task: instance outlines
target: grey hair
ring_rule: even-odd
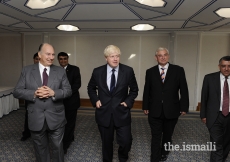
[[[157,55],[159,51],[166,51],[168,55],[169,53],[169,52],[167,48],[163,47],[159,47],[156,51],[155,55]]]

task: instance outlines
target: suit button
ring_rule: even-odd
[[[42,102],[47,102],[45,100]]]

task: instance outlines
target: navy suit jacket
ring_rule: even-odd
[[[106,79],[107,77],[107,64],[94,69],[90,80],[88,84],[88,94],[90,98],[92,105],[96,107],[96,103],[99,99],[102,105],[100,108],[96,108],[95,114],[96,121],[100,126],[108,127],[110,123],[111,115],[112,113],[115,126],[119,127],[129,125],[131,122],[131,117],[130,110],[133,106],[134,100],[138,94],[138,87],[133,69],[130,67],[119,63],[119,68],[117,82],[114,92],[111,94],[107,85]],[[125,107],[119,104],[123,102],[126,103],[128,107]]]

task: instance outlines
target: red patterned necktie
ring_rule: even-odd
[[[165,76],[164,68],[160,68],[162,69],[160,76],[161,75],[162,84],[163,82],[164,84]]]
[[[225,117],[226,116],[229,114],[229,91],[228,82],[227,81],[228,77],[225,77],[225,79],[223,91],[223,98],[222,113]]]
[[[46,72],[46,70],[48,69],[44,68],[43,75],[43,86],[47,86],[48,80],[48,76]]]

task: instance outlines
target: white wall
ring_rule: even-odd
[[[32,58],[34,53],[36,53],[39,45],[43,42],[49,42],[55,47],[56,56],[59,52],[63,51],[71,54],[69,60],[70,64],[76,65],[80,68],[82,79],[82,86],[80,90],[81,98],[88,98],[87,89],[87,85],[92,73],[93,69],[106,63],[103,54],[105,47],[110,44],[117,45],[121,50],[121,62],[132,67],[134,69],[140,91],[136,100],[142,100],[142,97],[146,70],[151,67],[157,64],[154,57],[155,51],[160,46],[169,48],[170,54],[170,62],[178,65],[184,67],[187,79],[189,89],[190,105],[190,110],[195,110],[198,102],[200,102],[200,95],[203,78],[205,74],[218,71],[217,65],[220,58],[225,55],[229,55],[229,34],[219,33],[195,33],[159,33],[148,35],[147,33],[143,34],[85,34],[73,35],[67,34],[63,35],[57,34],[27,34],[20,36],[0,36],[1,43],[0,48],[1,54],[0,65],[2,66],[3,72],[0,73],[0,86],[14,86],[19,76],[22,66],[23,65],[33,64]],[[128,59],[131,54],[137,54],[133,59]],[[59,65],[56,57],[54,64]]]

